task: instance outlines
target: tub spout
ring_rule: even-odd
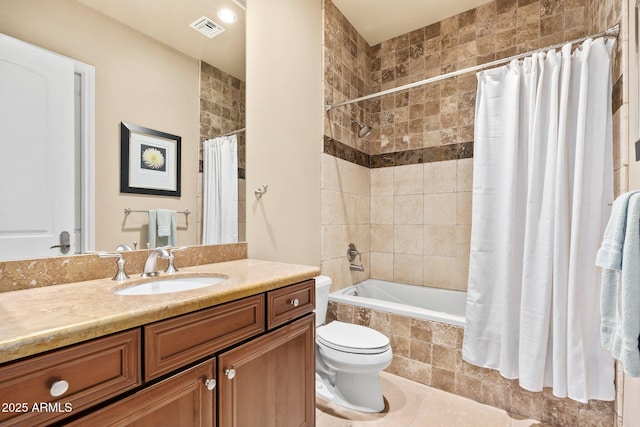
[[[351,265],[350,263],[350,269],[351,271],[355,271],[364,272],[364,266],[360,265],[357,265],[352,263]]]

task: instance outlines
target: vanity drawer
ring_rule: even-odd
[[[0,415],[0,425],[39,425],[58,420],[108,399],[141,384],[140,353],[140,329],[116,334],[5,365],[0,368]],[[64,390],[64,382],[68,383],[68,390],[57,397],[52,397],[52,392]]]
[[[302,316],[313,311],[315,307],[315,281],[313,279],[294,285],[268,292],[267,297],[268,306],[267,308],[268,318],[267,323],[268,329],[271,329]]]
[[[150,380],[208,356],[214,353],[265,331],[264,301],[264,293],[229,303],[144,326],[145,352],[145,380]]]

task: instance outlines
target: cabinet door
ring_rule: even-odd
[[[220,355],[218,361],[219,427],[295,427],[315,425],[315,352],[314,335],[315,319],[312,314]]]
[[[215,360],[210,360],[182,372],[79,419],[67,425],[72,426],[119,426],[142,427],[188,427],[213,426],[215,417],[215,390],[208,390],[214,387],[216,383],[207,382],[214,379],[215,369]]]

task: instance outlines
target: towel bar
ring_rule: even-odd
[[[125,208],[123,212],[127,215],[133,212],[149,213],[148,212],[147,210],[133,210],[129,208]],[[187,209],[183,211],[177,211],[177,213],[181,213],[185,215],[187,217],[191,212],[191,211]]]

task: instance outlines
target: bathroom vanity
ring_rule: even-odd
[[[269,426],[313,426],[315,422],[315,359],[314,326],[315,286],[313,278],[318,268],[249,260],[245,259],[184,269],[184,275],[201,275],[212,271],[229,279],[211,287],[162,295],[124,296],[114,294],[115,282],[106,279],[1,294],[0,309],[11,312],[19,302],[30,303],[34,310],[23,310],[23,318],[18,322],[8,312],[9,323],[22,323],[11,336],[7,325],[0,327],[0,408],[0,425],[92,425]],[[53,295],[57,289],[61,302],[47,306],[40,305]],[[74,303],[83,296],[88,298],[83,308]],[[60,348],[58,342],[78,341]],[[66,303],[64,296],[74,294]],[[102,300],[102,306],[91,305]]]

